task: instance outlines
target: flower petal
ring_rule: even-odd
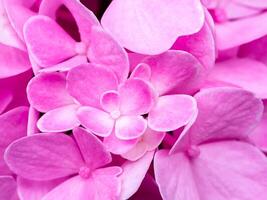
[[[7,90],[1,88],[0,91],[0,114],[2,114],[2,113],[7,107],[9,105],[13,98],[13,95],[11,91]]]
[[[119,110],[119,107],[120,101],[118,92],[114,91],[108,91],[104,93],[103,94],[101,98],[101,106],[104,110],[108,112],[117,111]]]
[[[173,1],[171,0],[165,1],[157,0],[153,0],[153,2],[148,2],[144,0],[114,0],[110,5],[104,14],[101,21],[103,26],[114,35],[115,39],[119,41],[123,46],[132,51],[139,53],[152,55],[153,54],[158,54],[168,50],[179,36],[192,34],[200,30],[204,21],[204,13],[200,1],[194,0],[177,0]],[[159,10],[161,14],[158,14]]]
[[[118,91],[120,99],[120,109],[122,114],[131,115],[141,115],[145,114],[149,112],[154,103],[155,97],[154,91],[152,89],[147,83],[140,79],[129,79],[121,85],[120,86]]]
[[[218,63],[213,69],[210,74],[208,80],[212,82],[224,82],[232,84],[254,93],[256,97],[265,99],[267,96],[267,88],[264,86],[267,85],[267,66],[257,61],[248,58],[244,59],[233,59]]]
[[[68,105],[74,103],[72,98],[68,93],[67,89],[66,88],[66,79],[64,74],[62,73],[55,72],[53,73],[42,73],[34,77],[29,83],[27,89],[27,93],[30,104],[39,111],[42,112],[47,112],[47,111],[55,109],[59,107]]]
[[[100,98],[103,93],[110,90],[116,90],[118,85],[117,79],[114,73],[107,69],[99,67],[89,64],[84,64],[70,70],[67,77],[67,88],[70,94],[79,101],[82,105],[86,105],[96,107],[100,107]]]
[[[100,110],[96,108],[85,106],[87,107],[83,107],[79,108],[78,113],[77,111],[77,116],[81,124],[89,130],[93,132],[95,134],[102,137],[106,137],[110,135],[113,129],[114,125],[114,121],[109,114],[104,111]]]
[[[0,199],[7,200],[19,200],[16,189],[17,187],[16,182],[12,176],[0,176]]]
[[[158,94],[161,95],[172,92],[175,93],[184,93],[190,91],[196,87],[200,80],[201,76],[202,66],[196,58],[190,54],[184,51],[176,50],[172,50],[159,55],[146,57],[143,62],[147,64],[151,67],[151,82]]]
[[[122,82],[126,80],[128,76],[129,70],[129,63],[126,51],[107,33],[99,27],[95,27],[92,29],[91,36],[92,38],[88,52],[88,57],[90,61],[91,62],[97,65],[111,69],[116,75],[119,81]]]
[[[147,121],[141,116],[123,116],[116,120],[115,129],[115,134],[119,139],[124,140],[129,140],[137,138],[144,134],[145,131],[147,127]]]
[[[40,181],[50,180],[67,176],[72,175],[79,172],[79,168],[84,165],[83,161],[78,148],[74,140],[69,136],[59,133],[43,133],[41,134],[37,134],[19,139],[12,143],[7,149],[5,153],[5,160],[12,171],[23,178]]]
[[[0,116],[0,125],[1,123],[0,130],[0,175],[4,175],[11,174],[11,172],[4,161],[3,155],[5,150],[9,144],[18,139],[22,137],[26,136],[27,131],[28,113],[28,107],[17,107],[1,115]]]
[[[101,141],[95,136],[85,130],[81,128],[75,128],[73,131],[74,136],[86,164],[93,170],[97,168],[101,167],[111,162],[112,158],[111,159],[111,154],[107,151]]]
[[[149,81],[151,77],[151,70],[150,66],[144,63],[141,63],[137,65],[132,72],[130,77],[133,78],[139,78],[146,81]]]
[[[123,172],[120,176],[120,177],[122,181],[122,186],[121,190],[120,199],[128,199],[137,191],[141,184],[147,172],[152,161],[154,156],[154,152],[147,152],[142,158],[134,162],[128,161],[125,162],[122,166]]]
[[[162,132],[171,131],[172,131],[181,127],[185,125],[190,121],[197,111],[197,107],[195,99],[190,96],[186,95],[166,95],[168,96],[163,96],[159,98],[156,105],[152,109],[149,114],[148,119],[148,126],[153,130]]]
[[[50,111],[46,113],[39,119],[37,123],[37,127],[43,132],[62,132],[70,130],[80,125],[80,123],[77,117],[76,118],[76,114],[78,107],[78,106],[74,104],[66,106],[64,106]]]
[[[29,19],[26,23],[24,27],[24,35],[27,46],[30,53],[36,63],[43,67],[48,67],[59,63],[63,61],[76,55],[75,48],[75,42],[57,23],[50,18],[45,16],[34,16]],[[51,38],[53,38],[53,42],[50,42]]]

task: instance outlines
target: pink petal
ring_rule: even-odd
[[[34,16],[27,21],[24,27],[24,35],[27,46],[30,53],[35,61],[41,66],[46,67],[54,65],[59,63],[63,61],[76,55],[75,48],[75,42],[57,23],[50,18],[45,16]],[[51,38],[53,38],[53,42],[50,42]]]
[[[78,27],[81,39],[81,40],[87,44],[90,42],[91,38],[91,32],[93,27],[95,26],[99,26],[99,23],[95,15],[88,9],[84,6],[83,6],[81,2],[77,1],[61,0],[56,1],[52,0],[42,0],[39,11],[39,13],[48,16],[52,18],[55,18],[55,14],[58,8],[59,9],[63,4],[69,10],[75,19],[76,23]]]
[[[259,98],[267,98],[267,88],[264,86],[267,85],[267,67],[263,64],[254,60],[250,59],[233,59],[222,62],[218,63],[211,73],[208,80],[211,81],[216,82],[216,81],[229,83],[238,86],[255,94]]]
[[[27,131],[28,113],[28,108],[26,107],[17,107],[1,115],[0,116],[0,175],[8,174],[12,174],[3,159],[4,152],[8,145],[14,141],[24,136],[26,136]]]
[[[162,132],[171,131],[172,131],[181,127],[187,124],[192,118],[197,111],[197,107],[195,99],[190,96],[186,95],[166,95],[168,96],[163,96],[158,99],[157,103],[154,108],[150,111],[148,118],[148,126],[153,130]]]
[[[83,107],[79,108],[77,115],[78,118],[81,124],[85,127],[91,131],[95,134],[102,137],[106,137],[110,135],[113,129],[114,125],[114,119],[112,119],[110,115],[104,111],[101,110],[96,108],[90,107],[86,106],[88,107]]]
[[[267,21],[267,12],[262,14],[251,17],[238,20],[217,25],[216,26],[216,32],[217,46],[219,50],[223,50],[231,48],[247,43],[264,36],[267,32],[266,30],[267,28],[267,24],[263,22]],[[255,30],[253,31],[247,31],[249,30]],[[234,40],[229,38],[235,38]]]
[[[258,200],[266,200],[267,178],[266,179],[267,168],[266,156],[256,148],[248,144],[235,141],[229,141],[227,142],[220,142],[212,143],[200,146],[201,155],[192,161],[192,169],[195,175],[195,179],[197,183],[198,191],[202,199],[209,200],[220,199],[224,200],[235,199],[242,199],[253,200],[256,196]]]
[[[168,50],[179,36],[192,34],[200,30],[204,21],[204,13],[200,1],[193,0],[187,1],[176,0],[174,1],[167,0],[169,1],[154,0],[153,3],[142,0],[130,1],[132,0],[114,0],[110,5],[104,14],[101,21],[103,26],[114,35],[114,36],[123,46],[132,51],[144,54],[158,54]],[[159,16],[159,9],[161,14]]]
[[[120,199],[128,199],[137,191],[141,184],[148,170],[154,156],[154,152],[148,152],[140,159],[134,162],[126,161],[122,166],[123,172],[120,176],[122,183],[121,190]]]
[[[16,182],[12,176],[0,176],[0,199],[5,200],[19,200],[18,195],[17,197],[16,186],[17,188]]]
[[[76,114],[78,107],[78,106],[74,104],[66,106],[64,106],[50,111],[46,113],[39,119],[37,123],[37,127],[43,132],[62,132],[70,130],[80,125],[80,123],[77,117],[76,118]]]
[[[125,140],[129,140],[137,138],[144,134],[145,131],[147,127],[147,121],[141,116],[123,116],[116,120],[115,129],[115,135],[120,139]]]
[[[78,145],[85,162],[92,170],[103,166],[111,162],[112,159],[110,154],[105,148],[101,141],[95,136],[85,130],[81,128],[75,128],[73,131],[74,136]]]
[[[146,81],[149,81],[151,77],[151,70],[150,66],[144,63],[141,63],[137,65],[132,72],[130,77],[133,78],[139,78]]]
[[[119,107],[120,101],[118,92],[114,91],[108,91],[104,93],[103,94],[101,98],[101,107],[106,111],[111,113],[115,111],[119,111]]]
[[[91,62],[97,65],[111,69],[116,75],[119,81],[121,82],[126,80],[129,72],[129,63],[127,55],[125,50],[108,34],[101,29],[103,28],[98,27],[94,27],[92,30],[91,36],[92,38],[88,52],[88,57],[90,61]]]
[[[5,78],[20,74],[24,72],[25,72],[31,68],[31,65],[29,61],[27,53],[26,53],[23,51],[0,43],[0,78]]]
[[[198,186],[194,179],[194,175],[191,169],[191,164],[189,160],[185,154],[181,153],[169,155],[167,150],[161,150],[156,153],[154,160],[155,178],[157,183],[159,187],[160,192],[163,198],[163,199],[170,200],[178,199],[185,200],[201,200],[200,196],[198,192]],[[204,166],[207,167],[209,166]],[[208,177],[211,178],[213,177]]]
[[[53,73],[42,73],[34,77],[29,83],[27,89],[28,98],[31,105],[39,111],[42,112],[47,112],[47,111],[55,109],[59,107],[64,106],[71,104],[73,104],[73,100],[72,98],[68,93],[66,89],[66,79],[64,74],[62,73],[55,72]]]
[[[264,0],[235,0],[237,3],[245,6],[256,8],[267,8],[267,2]]]
[[[138,79],[129,79],[121,85],[120,86],[118,91],[120,99],[120,109],[122,114],[131,115],[140,115],[145,114],[149,112],[154,103],[155,97],[154,91],[152,89],[147,83],[142,80]]]
[[[50,181],[35,181],[26,179],[19,177],[17,177],[17,185],[18,195],[20,198],[20,200],[35,200],[40,199],[43,197],[51,190],[63,181],[65,179],[58,179]]]
[[[104,138],[103,143],[104,144],[108,151],[114,154],[118,154],[119,155],[125,153],[131,149],[137,144],[138,140],[139,139],[123,140],[120,139],[113,133],[107,137]]]
[[[117,79],[114,73],[107,69],[94,66],[90,64],[84,64],[70,70],[67,77],[67,88],[70,94],[75,98],[83,105],[93,106],[96,107],[100,107],[100,98],[103,93],[110,90],[116,90],[118,83]]]
[[[172,50],[173,51],[168,51],[160,55],[147,57],[142,61],[146,63],[151,67],[151,82],[158,94],[161,95],[172,92],[178,93],[182,93],[190,91],[195,88],[199,81],[202,66],[196,58],[190,54],[184,51]]]
[[[232,88],[213,88],[200,91],[195,97],[197,101],[198,109],[198,116],[195,122],[186,135],[190,137],[191,144],[197,144],[209,141],[225,139],[245,139],[251,132],[260,120],[262,115],[263,110],[263,106],[261,101],[253,96],[251,93],[240,89]]]
[[[87,179],[85,179],[79,176],[75,176],[69,179],[54,189],[45,196],[42,200],[66,200],[66,199],[70,200],[85,199],[96,200],[117,199],[120,191],[120,183],[116,175],[112,174],[101,174],[98,173],[91,176],[94,176]]]
[[[41,134],[36,134],[32,136],[25,137],[15,141],[7,149],[5,155],[5,160],[12,171],[21,177],[33,180],[41,181],[50,180],[75,174],[79,172],[79,168],[84,165],[83,161],[78,148],[74,140],[70,137],[66,135],[59,133],[43,133]]]
[[[5,110],[12,100],[13,99],[13,95],[11,91],[7,90],[1,88],[0,91],[0,114]]]

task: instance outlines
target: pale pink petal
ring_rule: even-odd
[[[200,30],[204,21],[204,13],[200,1],[196,0],[174,0],[176,1],[170,0],[166,1],[154,0],[152,3],[144,0],[114,0],[110,5],[104,14],[101,21],[103,26],[114,35],[114,36],[123,46],[132,51],[144,54],[158,54],[168,50],[179,36],[192,34]]]
[[[75,128],[73,131],[74,136],[85,162],[92,170],[103,166],[111,162],[112,159],[110,154],[106,149],[100,140],[95,136],[85,130],[81,128]]]
[[[44,196],[51,190],[59,184],[65,180],[66,179],[59,179],[48,181],[35,181],[26,179],[19,177],[17,177],[17,189],[20,200],[35,200],[40,199]]]
[[[267,13],[264,13],[259,15],[234,21],[216,25],[216,38],[217,46],[219,50],[223,50],[231,48],[247,43],[264,36],[267,32],[266,30],[267,28],[267,24],[263,22],[267,21]],[[255,30],[253,31],[248,31],[250,30]],[[231,38],[236,38],[234,39],[229,39]]]
[[[157,183],[159,187],[160,192],[163,198],[163,199],[170,200],[178,199],[185,200],[201,200],[198,191],[198,186],[194,179],[194,174],[191,169],[191,164],[189,159],[184,153],[180,153],[169,155],[167,150],[161,150],[156,153],[154,160],[155,178]],[[208,167],[207,165],[202,167]],[[212,178],[211,176],[207,178]]]
[[[186,95],[166,95],[168,96],[163,96],[159,97],[157,102],[150,112],[148,118],[148,126],[153,130],[163,132],[168,131],[172,131],[181,127],[189,123],[189,122],[197,111],[197,107],[195,99],[190,96]]]
[[[200,80],[201,76],[200,75],[203,67],[197,59],[192,55],[184,51],[176,50],[171,50],[173,51],[168,51],[162,54],[154,56],[147,57],[141,62],[147,63],[151,68],[151,82],[158,94],[161,95],[172,92],[177,93],[182,93],[190,91],[195,88]]]
[[[103,94],[101,98],[101,105],[104,110],[111,113],[114,112],[119,111],[120,100],[118,92],[114,91],[108,91],[104,93]]]
[[[7,90],[1,88],[0,91],[0,114],[5,110],[12,100],[13,99],[13,95],[11,91]]]
[[[132,162],[130,161],[126,161],[122,166],[123,172],[120,176],[122,183],[121,190],[120,199],[128,199],[137,191],[141,184],[148,170],[154,156],[154,152],[147,152],[142,158],[136,161]]]
[[[74,104],[66,106],[65,106],[49,111],[42,116],[38,121],[37,123],[37,127],[43,132],[62,132],[70,130],[80,125],[80,123],[77,117],[76,118],[76,114],[78,107],[78,106]]]
[[[75,48],[75,42],[57,23],[50,18],[45,16],[34,16],[27,21],[24,27],[24,35],[27,46],[28,49],[33,58],[40,66],[45,67],[51,66],[59,63],[63,61],[76,55]],[[53,38],[53,42],[51,42],[51,38]]]
[[[89,44],[91,39],[91,35],[92,27],[95,26],[99,26],[99,23],[95,15],[88,9],[84,6],[83,6],[81,2],[77,1],[61,0],[56,1],[52,0],[42,0],[39,11],[40,14],[48,16],[54,19],[55,19],[56,15],[56,11],[62,6],[66,6],[66,7],[71,13],[75,19],[76,23],[78,27],[81,40],[87,44]]]
[[[191,169],[194,171],[195,179],[200,197],[200,199],[211,200],[219,199],[222,200],[236,199],[245,200],[243,199],[254,200],[257,196],[257,200],[266,200],[267,178],[266,179],[267,168],[267,163],[265,155],[252,145],[245,143],[234,141],[225,141],[221,142],[211,143],[200,146],[200,155],[191,161]]]
[[[77,113],[77,116],[81,124],[89,130],[93,132],[95,134],[102,137],[106,137],[110,135],[113,129],[114,125],[114,121],[108,113],[99,109],[87,106],[85,107],[80,107]]]
[[[258,123],[261,118],[263,110],[263,106],[261,101],[253,96],[250,92],[245,91],[241,89],[233,88],[213,88],[200,91],[195,97],[197,101],[198,109],[198,116],[195,122],[189,131],[191,144],[198,144],[203,142],[224,139],[244,139],[248,136]]]
[[[138,140],[139,139],[123,140],[120,139],[113,133],[107,137],[104,138],[103,143],[109,152],[113,153],[114,154],[121,154],[125,153],[131,149],[137,144]]]
[[[15,141],[8,147],[5,153],[5,160],[12,171],[21,177],[33,180],[41,181],[50,180],[58,178],[65,177],[79,172],[79,168],[84,165],[80,152],[74,140],[69,136],[59,133],[44,133],[40,134],[36,134],[32,136],[25,137]]]
[[[115,129],[115,134],[119,139],[124,140],[129,140],[137,138],[144,134],[145,131],[147,127],[147,121],[141,116],[123,116],[116,120]]]
[[[267,7],[267,2],[264,0],[235,0],[237,3],[245,6],[256,8],[261,8],[266,9]]]
[[[90,61],[91,62],[97,65],[111,69],[116,75],[119,81],[122,82],[126,80],[128,76],[129,70],[129,63],[126,51],[108,34],[101,29],[103,28],[98,27],[94,27],[92,30],[91,34],[92,40],[91,38],[90,46],[88,50],[88,57]]]
[[[254,93],[256,97],[265,99],[267,96],[267,87],[266,89],[267,82],[267,66],[257,61],[248,58],[244,59],[233,59],[218,63],[216,65],[211,72],[208,79],[209,81],[216,82],[216,81],[229,83],[237,86]]]
[[[120,99],[120,109],[122,114],[131,115],[140,115],[148,113],[153,105],[155,100],[155,96],[154,92],[150,86],[144,81],[140,79],[129,79],[121,85],[120,86],[118,91]]]
[[[137,65],[132,72],[130,77],[133,78],[139,78],[146,81],[149,81],[151,77],[151,70],[150,66],[144,63],[141,63]]]
[[[58,186],[46,195],[42,200],[70,200],[84,199],[97,200],[117,199],[120,191],[120,183],[116,175],[112,174],[104,174],[102,175],[98,173],[87,179],[85,179],[79,176],[75,176],[66,181]]]
[[[34,77],[29,83],[27,89],[27,93],[30,104],[39,111],[42,112],[47,112],[47,111],[55,109],[59,107],[64,106],[71,104],[75,103],[74,102],[72,98],[68,93],[67,89],[66,88],[66,79],[64,74],[55,72],[53,73],[42,73]]]
[[[96,107],[100,107],[100,98],[103,93],[110,90],[116,90],[118,83],[117,79],[114,73],[107,69],[99,67],[89,64],[84,64],[70,70],[67,77],[67,88],[70,94],[75,98],[83,105],[93,106]]]
[[[124,152],[121,156],[126,159],[131,161],[135,161],[143,157],[147,151],[147,145],[143,142],[138,142],[134,147],[125,153]]]
[[[16,182],[12,176],[0,176],[0,199],[3,200],[19,200],[18,195],[17,197],[17,192],[16,190],[17,186]]]
[[[28,113],[28,108],[26,107],[17,107],[1,115],[0,116],[0,175],[9,174],[11,174],[11,172],[4,161],[3,157],[5,149],[6,149],[9,144],[18,139],[22,137],[26,136],[27,131]]]
[[[27,53],[23,51],[0,43],[0,78],[5,78],[20,74],[30,69],[31,67]]]

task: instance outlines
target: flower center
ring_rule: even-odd
[[[110,114],[113,119],[115,119],[119,118],[121,114],[119,110],[115,110],[110,113]]]
[[[195,158],[199,156],[200,155],[200,151],[199,147],[198,147],[194,145],[192,145],[187,151],[187,155],[192,158]]]
[[[91,173],[91,171],[88,167],[84,166],[82,168],[81,166],[79,170],[79,174],[82,178],[86,179],[90,177]]]
[[[82,55],[86,55],[87,53],[87,45],[85,43],[81,42],[77,42],[75,46],[75,50],[77,54]]]

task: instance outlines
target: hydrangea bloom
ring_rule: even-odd
[[[7,200],[127,200],[153,199],[176,200],[265,200],[267,188],[267,159],[265,154],[267,150],[266,114],[267,82],[267,55],[265,50],[267,34],[266,17],[267,4],[265,0],[101,0],[0,0],[0,199]]]

